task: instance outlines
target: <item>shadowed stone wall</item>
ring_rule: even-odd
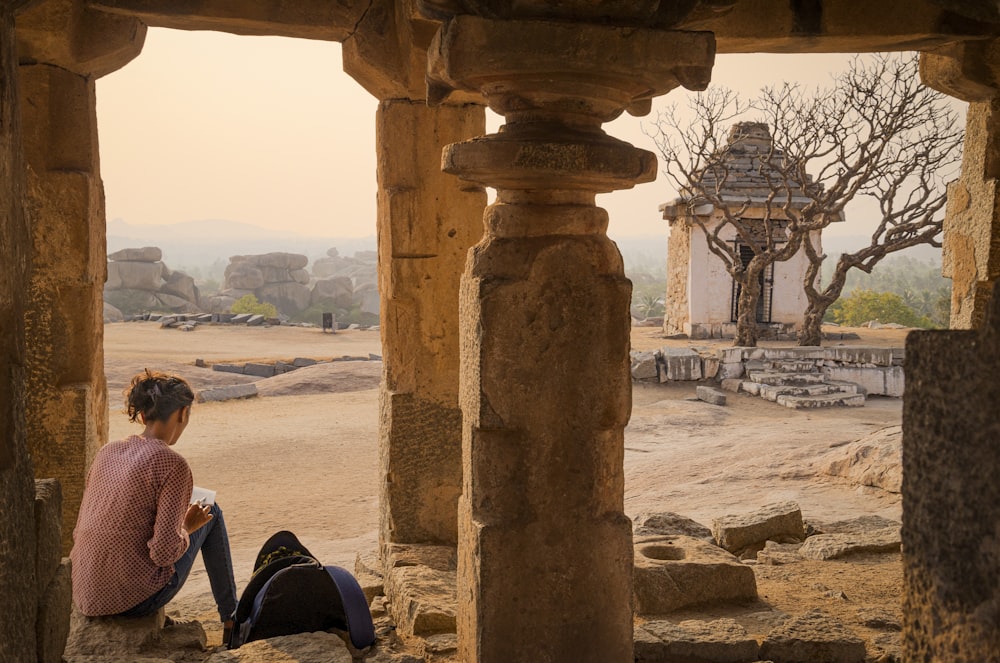
[[[25,414],[26,393],[24,364],[25,358],[24,316],[30,271],[30,244],[29,227],[23,208],[25,193],[17,86],[17,61],[14,48],[14,8],[21,3],[0,0],[0,263],[4,267],[0,271],[0,616],[0,661],[35,661],[35,591],[34,490],[33,473],[27,449]]]
[[[1000,382],[994,377],[1000,373],[1000,289],[994,291],[990,316],[979,331],[913,332],[907,337],[903,421],[903,476],[904,656],[907,661],[974,661],[983,663],[1000,661],[1000,454],[997,449],[1000,436]]]

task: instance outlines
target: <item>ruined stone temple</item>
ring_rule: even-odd
[[[653,98],[679,87],[706,88],[716,53],[921,51],[923,82],[970,102],[962,178],[951,186],[945,231],[945,272],[953,281],[952,330],[910,334],[903,420],[904,653],[906,661],[1000,661],[1000,448],[1000,305],[987,312],[1000,267],[1000,5],[982,0],[623,0],[619,2],[518,0],[0,0],[0,617],[0,661],[58,661],[68,612],[66,554],[89,459],[106,440],[108,405],[103,371],[101,297],[107,263],[94,82],[138,56],[148,26],[341,41],[346,71],[377,98],[379,283],[384,361],[380,442],[380,563],[391,605],[397,607],[421,580],[410,560],[433,549],[446,566],[454,560],[458,660],[471,662],[550,661],[632,662],[634,541],[624,501],[623,430],[629,418],[629,283],[594,196],[654,180],[656,157],[604,133],[601,126],[623,112],[646,114]],[[504,116],[503,131],[485,136],[484,107]],[[486,207],[485,185],[497,189],[496,203]]]
[[[709,249],[710,236],[718,230],[718,237],[746,267],[754,255],[754,246],[741,237],[726,215],[740,214],[737,221],[763,242],[765,225],[769,225],[778,244],[782,244],[788,216],[796,213],[810,202],[811,197],[799,192],[812,182],[789,182],[776,203],[769,200],[772,189],[770,181],[782,181],[781,175],[767,173],[768,162],[781,162],[781,150],[774,147],[769,127],[764,123],[742,122],[731,127],[717,168],[706,168],[701,176],[703,190],[711,193],[710,201],[695,191],[681,191],[678,198],[659,207],[669,227],[664,325],[665,335],[684,333],[691,338],[731,338],[735,335],[740,285],[729,273],[724,262]],[[788,260],[770,264],[760,276],[760,293],[756,314],[756,322],[774,335],[791,331],[802,319],[808,303],[802,284],[809,264],[803,248]],[[811,244],[821,253],[821,230],[811,233]]]

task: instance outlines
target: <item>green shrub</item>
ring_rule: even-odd
[[[878,292],[857,288],[846,297],[842,297],[829,307],[826,318],[841,325],[857,327],[874,320],[883,324],[894,323],[909,327],[927,328],[935,326],[932,320],[920,315],[909,306],[900,295],[890,292]]]
[[[259,302],[255,295],[249,294],[240,298],[231,306],[230,311],[236,314],[243,314],[262,315],[267,318],[276,318],[278,314],[276,307],[273,304],[265,302]]]

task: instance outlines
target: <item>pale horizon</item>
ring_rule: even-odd
[[[239,37],[223,33],[150,29],[143,52],[127,66],[97,81],[99,136],[107,218],[135,225],[167,225],[209,219],[233,221],[304,236],[364,238],[376,234],[375,114],[378,102],[342,70],[340,44],[272,37]],[[713,82],[749,97],[763,86],[796,80],[811,87],[830,83],[830,75],[844,68],[851,55],[798,55],[720,55],[713,70]],[[666,235],[667,229],[656,208],[674,195],[662,177],[655,182],[598,197],[598,204],[609,211],[611,237]],[[622,117],[604,126],[608,134],[655,152],[651,139],[642,131],[667,104],[684,104],[684,89],[654,100],[653,111],[645,118]],[[848,221],[826,230],[831,237],[864,234],[866,225],[848,212]],[[501,121],[490,113],[486,126],[493,132]],[[965,105],[955,100],[963,123]]]

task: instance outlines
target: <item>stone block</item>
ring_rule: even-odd
[[[633,519],[633,532],[635,536],[659,536],[684,535],[704,540],[709,542],[713,541],[711,530],[707,527],[687,517],[671,512],[654,513],[646,512],[640,514]]]
[[[231,373],[244,374],[244,364],[227,364],[219,363],[212,366],[213,371],[227,372]]]
[[[820,527],[823,533],[808,537],[798,551],[801,556],[808,559],[821,560],[837,559],[854,554],[892,552],[899,552],[901,545],[900,523],[877,516],[863,516],[850,520],[827,524]]]
[[[718,389],[706,386],[698,386],[696,389],[697,398],[702,401],[715,405],[722,406],[726,406],[726,395]]]
[[[769,539],[784,542],[782,539],[792,538],[800,541],[806,538],[799,505],[793,502],[784,502],[765,506],[751,513],[740,515],[729,515],[714,519],[712,529],[716,543],[726,550],[736,553],[756,544],[761,545]]]
[[[108,617],[86,617],[74,607],[71,616],[69,634],[64,654],[66,658],[77,656],[101,656],[118,657],[122,660],[134,660],[135,656],[158,643],[164,622],[164,613],[162,609],[150,616],[138,618]]]
[[[707,356],[702,358],[702,365],[703,363],[702,374],[703,378],[711,380],[717,377],[721,363],[718,356]]]
[[[748,634],[745,628],[732,619],[719,619],[713,621],[687,620],[676,623],[665,621],[650,621],[643,624],[640,628],[655,639],[660,644],[649,643],[641,658],[636,651],[636,661],[663,662],[710,661],[714,663],[745,663],[758,660],[759,646],[755,638]],[[644,638],[644,646],[648,641]]]
[[[275,367],[273,364],[253,363],[248,363],[244,365],[244,374],[249,375],[266,378],[273,377],[275,374]]]
[[[61,663],[69,632],[72,607],[72,593],[71,562],[68,557],[62,559],[55,574],[44,591],[40,593],[36,621],[36,643],[38,655],[37,663]]]
[[[723,361],[719,366],[716,376],[717,379],[721,380],[741,378],[744,374],[744,364],[741,362],[727,362]]]
[[[314,365],[318,363],[316,359],[296,357],[292,362],[292,365],[299,368]]]
[[[823,349],[824,357],[842,364],[871,364],[876,366],[887,367],[893,365],[894,352],[892,348],[884,348],[857,346],[832,346]]]
[[[60,569],[62,557],[62,496],[61,485],[57,479],[40,479],[35,481],[34,520],[36,548],[35,559],[36,592],[41,595],[51,583]]]
[[[245,323],[248,326],[258,326],[263,325],[266,319],[264,315],[256,314],[250,316]]]
[[[853,486],[870,486],[898,494],[902,492],[902,427],[897,425],[883,428],[848,445],[832,450],[822,458],[818,464],[821,473],[845,479]]]
[[[231,318],[230,322],[233,324],[244,324],[253,316],[250,314],[236,314]]]
[[[342,638],[334,633],[318,631],[310,633],[299,633],[252,641],[232,650],[215,652],[204,663],[353,663],[361,658],[355,659]],[[396,655],[385,652],[373,653],[362,658],[368,663],[397,663]],[[398,658],[398,663],[422,663],[423,659],[412,657]]]
[[[733,393],[737,393],[740,391],[743,380],[739,378],[728,378],[721,380],[720,385],[723,390]]]
[[[389,610],[400,633],[407,637],[456,632],[457,599],[456,594],[456,569],[457,565],[454,548],[444,546],[416,545],[402,546],[396,545],[391,547],[388,567],[384,578],[386,594],[393,597]]]
[[[363,553],[358,552],[355,559],[354,574],[362,588],[369,605],[376,596],[385,595],[384,580],[381,568],[381,563],[377,553]]]
[[[688,606],[725,602],[743,602],[755,600],[757,596],[754,571],[729,553],[706,541],[689,536],[676,535],[672,536],[637,537],[634,544],[635,565],[633,579],[635,613],[643,615],[666,614]]]
[[[702,379],[702,364],[700,356],[693,350],[682,348],[663,347],[658,352],[660,360],[663,365],[660,372],[660,381],[689,381]]]
[[[112,253],[107,256],[109,261],[119,261],[142,262],[153,263],[162,260],[162,252],[160,248],[156,247],[143,247],[139,248],[126,248]]]
[[[739,347],[730,347],[728,348],[723,348],[720,352],[721,363],[738,363],[742,364],[748,357],[753,348]]]
[[[224,401],[236,399],[250,398],[258,395],[258,391],[256,385],[252,383],[245,384],[231,385],[206,389],[197,392],[197,398],[198,402],[203,402]]]
[[[866,648],[863,640],[849,630],[838,620],[816,609],[789,620],[769,633],[761,644],[760,660],[770,660],[774,663],[864,663],[866,655]]]
[[[823,373],[827,380],[849,382],[859,385],[869,395],[886,395],[886,368],[871,368],[848,366],[839,366],[837,367],[823,367]]]
[[[905,376],[903,367],[895,365],[885,369],[884,373],[885,383],[884,395],[896,398],[902,398],[905,388]]]
[[[631,365],[631,374],[633,379],[639,381],[658,381],[658,365],[655,352],[646,352],[634,351],[630,353]]]

